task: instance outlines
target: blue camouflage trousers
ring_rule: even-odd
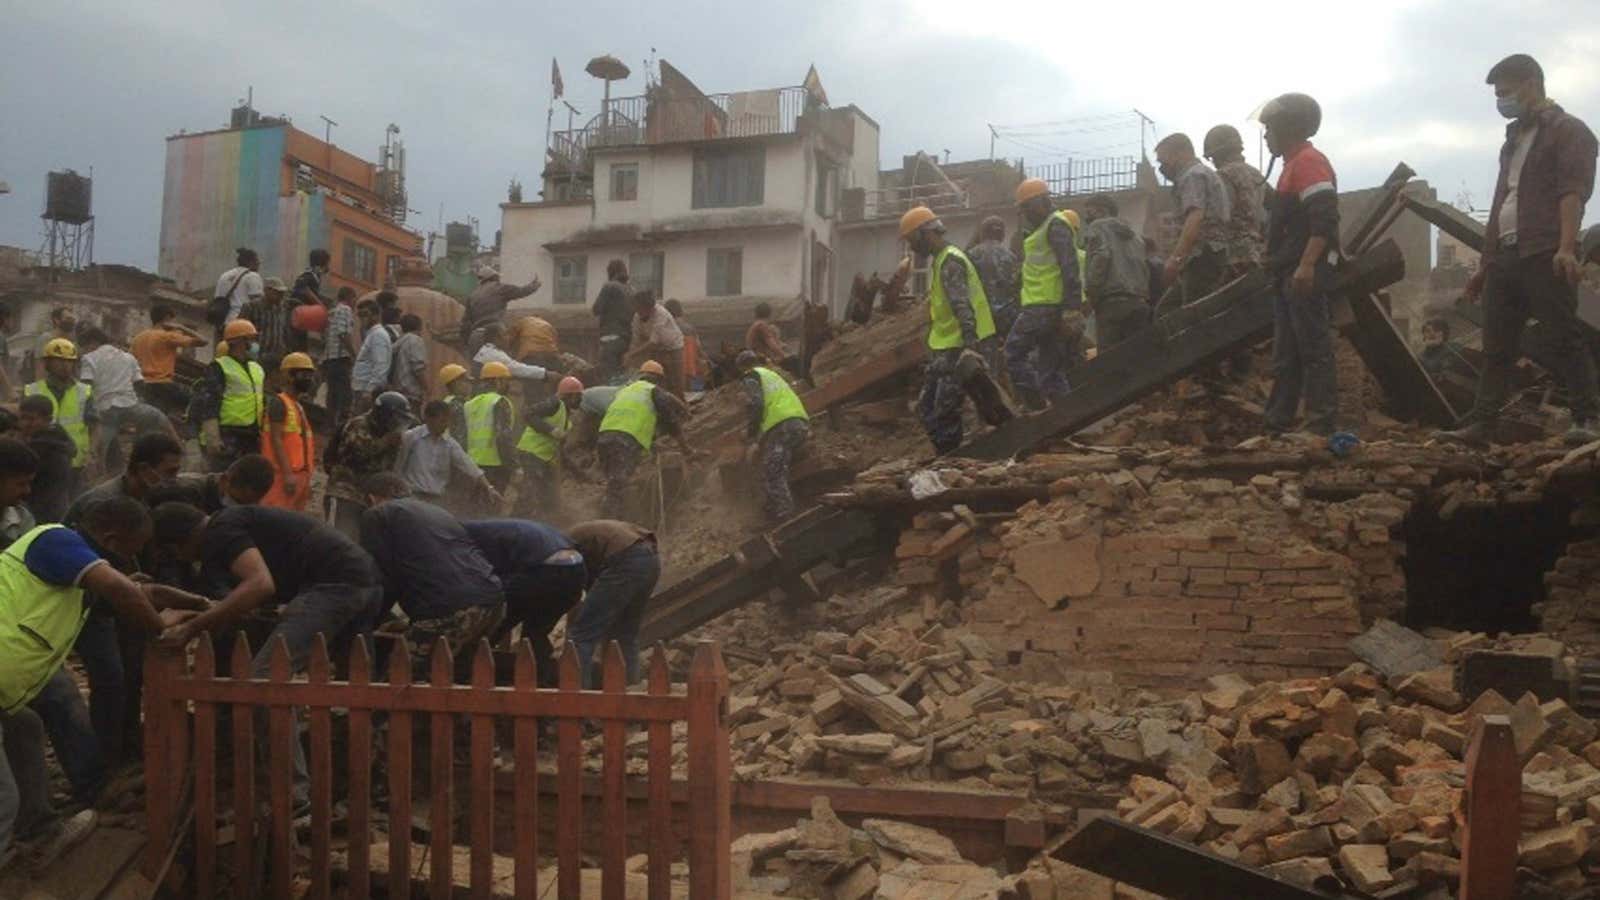
[[[775,425],[761,438],[760,457],[764,496],[764,508],[769,522],[781,522],[794,514],[794,502],[789,482],[791,467],[795,456],[808,439],[810,432],[808,423],[802,419],[787,419]]]
[[[1014,387],[1032,405],[1043,398],[1064,395],[1070,389],[1064,372],[1066,350],[1061,333],[1062,306],[1058,304],[1023,306],[1004,345],[1007,369]]]
[[[956,366],[961,349],[931,351],[918,404],[919,418],[936,452],[942,454],[953,450],[961,445],[964,435],[962,417],[963,391],[956,374]]]

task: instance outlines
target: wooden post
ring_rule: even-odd
[[[607,836],[602,855],[602,900],[625,900],[627,843],[625,784],[627,723],[621,719],[606,719],[602,725],[604,738],[603,761],[603,821]],[[602,658],[602,689],[606,694],[622,696],[626,689],[625,665],[618,644],[614,641],[607,641]]]
[[[143,873],[154,880],[163,864],[173,838],[180,772],[174,771],[168,763],[173,733],[178,724],[173,715],[175,683],[180,674],[183,658],[181,652],[160,646],[152,640],[147,647],[144,672],[144,727],[143,736],[146,767],[146,786],[147,826],[149,838],[143,862]]]
[[[216,797],[216,731],[217,709],[215,703],[199,702],[195,704],[195,736],[194,750],[195,772],[195,897],[215,896],[217,834]],[[203,633],[199,636],[195,657],[194,679],[210,683],[216,676],[214,647],[210,633]]]
[[[470,722],[471,757],[469,831],[471,842],[469,861],[471,900],[490,900],[493,888],[494,814],[494,717],[490,715],[474,715]],[[471,683],[473,691],[490,692],[494,690],[494,664],[488,641],[480,639],[472,663]]]
[[[731,896],[730,846],[731,842],[731,765],[727,724],[728,674],[715,642],[700,642],[691,665],[688,686],[689,715],[688,722],[690,897],[694,900],[725,900]]]
[[[1521,800],[1521,769],[1515,749],[1509,718],[1502,715],[1486,716],[1473,738],[1466,757],[1466,786],[1462,801],[1463,830],[1462,834],[1460,900],[1508,900],[1513,896],[1520,826],[1517,814]]]
[[[308,709],[310,748],[308,767],[311,810],[311,858],[310,862],[311,900],[330,900],[331,825],[333,798],[332,720],[330,706],[316,705]],[[324,686],[323,697],[331,696],[332,666],[324,633],[317,633],[314,638],[308,669],[308,682]]]
[[[534,900],[538,896],[537,873],[538,847],[538,775],[537,762],[538,740],[538,718],[520,713],[514,720],[513,748],[515,783],[513,795],[514,861],[514,900]],[[528,639],[522,639],[515,646],[514,690],[526,698],[537,690],[536,666]]]
[[[254,733],[254,715],[248,704],[236,703],[230,705],[233,734],[233,786],[235,863],[237,895],[242,900],[250,900],[258,895],[260,885],[254,880],[259,815],[256,808],[255,763],[257,752]],[[230,657],[231,678],[240,682],[251,680],[252,656],[248,640],[243,631],[238,631]]]
[[[583,821],[581,787],[582,772],[581,719],[562,716],[557,722],[558,794],[558,818],[563,827],[557,829],[558,897],[578,897],[581,893],[581,850]],[[558,665],[559,690],[564,694],[574,694],[580,690],[581,682],[577,656],[574,646],[568,642]]]
[[[430,716],[430,895],[433,900],[450,900],[454,881],[453,826],[454,810],[453,761],[453,715],[435,712]],[[431,655],[431,683],[435,687],[454,691],[454,661],[447,642],[440,638],[434,642]]]
[[[370,895],[370,861],[371,839],[370,823],[371,791],[372,720],[370,710],[352,706],[349,711],[348,863],[350,874],[349,897],[365,897]],[[350,656],[349,684],[364,687],[371,683],[371,663],[366,636],[355,640]]]
[[[672,749],[671,722],[651,722],[648,728],[648,890],[650,900],[670,900],[671,889],[670,870],[674,858],[671,803]],[[658,643],[651,659],[648,678],[649,692],[652,696],[671,696],[671,687],[665,648]]]

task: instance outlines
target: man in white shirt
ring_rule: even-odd
[[[411,428],[403,433],[401,447],[396,463],[396,470],[406,482],[415,496],[445,507],[465,509],[468,504],[449,495],[452,474],[457,473],[475,483],[478,490],[486,492],[494,505],[500,504],[500,498],[477,465],[449,432],[452,413],[450,405],[436,399],[423,407],[423,424]]]
[[[95,458],[103,461],[109,471],[117,468],[118,461],[107,455],[108,448],[116,441],[124,428],[133,427],[135,439],[147,433],[160,432],[177,437],[172,424],[160,410],[140,400],[134,384],[143,381],[142,368],[137,358],[128,351],[109,342],[106,334],[96,326],[84,330],[81,336],[80,380],[90,386],[100,426],[96,434]]]
[[[497,346],[504,336],[504,329],[502,323],[492,322],[482,328],[483,342],[474,355],[473,362],[478,369],[490,362],[499,362],[505,365],[514,378],[532,381],[543,381],[561,378],[561,373],[538,366],[521,362]]]
[[[354,403],[353,412],[360,414],[370,408],[376,393],[387,389],[393,354],[392,337],[387,328],[380,324],[381,312],[376,301],[369,298],[358,302],[356,309],[358,322],[364,336],[351,373],[351,385]]]
[[[229,301],[229,308],[223,325],[236,319],[244,303],[262,298],[264,291],[264,283],[258,271],[260,263],[256,252],[248,248],[237,248],[236,266],[223,273],[219,278],[213,296],[219,297],[226,296]]]

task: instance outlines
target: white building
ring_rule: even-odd
[[[691,318],[702,326],[749,321],[749,309],[758,301],[771,302],[780,320],[794,318],[804,300],[833,305],[836,234],[841,193],[851,188],[875,189],[878,177],[878,125],[854,106],[831,109],[813,73],[802,86],[707,96],[669,64],[660,63],[660,82],[644,96],[615,99],[584,128],[552,134],[540,201],[502,204],[501,269],[507,283],[522,283],[537,275],[547,286],[524,302],[572,327],[605,281],[608,260],[626,260],[634,287],[654,289],[659,300],[677,298],[691,307]],[[574,316],[558,315],[571,303]]]

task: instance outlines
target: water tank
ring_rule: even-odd
[[[452,255],[473,252],[475,243],[473,229],[470,224],[455,222],[446,224],[446,242],[447,254]]]
[[[70,170],[47,173],[47,184],[45,218],[72,224],[81,224],[91,219],[91,179]]]

